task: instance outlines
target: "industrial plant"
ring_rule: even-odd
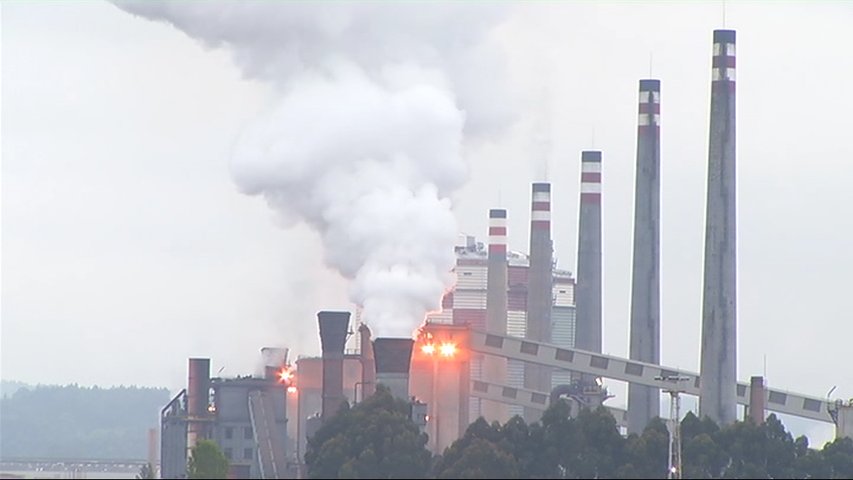
[[[370,322],[360,322],[360,312],[322,311],[316,315],[322,356],[289,360],[287,351],[263,350],[265,373],[262,377],[212,378],[209,358],[190,358],[187,385],[161,412],[161,474],[164,479],[185,477],[188,453],[200,438],[214,440],[228,457],[233,478],[305,478],[304,457],[308,438],[346,402],[356,404],[373,394],[380,383],[411,406],[411,418],[428,436],[428,446],[435,454],[444,451],[479,417],[504,423],[516,414],[533,423],[559,397],[569,400],[572,413],[584,408],[609,407],[624,434],[641,432],[660,411],[661,394],[699,396],[699,413],[724,426],[737,421],[739,404],[749,419],[762,424],[768,411],[835,425],[837,437],[853,437],[853,404],[766,387],[762,376],[737,379],[736,258],[735,31],[715,30],[713,43],[700,372],[691,372],[661,364],[660,249],[661,81],[654,79],[639,80],[629,358],[602,354],[602,233],[603,151],[579,151],[580,191],[576,273],[557,267],[553,253],[550,183],[532,183],[528,253],[507,249],[507,217],[518,213],[502,209],[488,210],[488,242],[464,235],[456,248],[456,286],[442,297],[442,311],[428,315],[422,327],[407,338],[373,337]],[[627,411],[612,407],[604,379],[628,383]]]

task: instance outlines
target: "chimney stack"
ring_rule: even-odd
[[[336,414],[345,400],[343,389],[343,370],[344,350],[348,329],[350,316],[350,312],[320,311],[318,315],[319,329],[321,340],[323,369],[322,388],[322,416],[325,421]]]
[[[375,361],[376,375],[377,382],[388,387],[394,396],[405,401],[409,401],[409,375],[412,352],[414,341],[408,338],[378,338],[373,341],[373,349]]]
[[[210,358],[190,358],[188,365],[187,413],[188,414],[187,447],[189,451],[195,446],[198,440],[206,438],[206,432],[204,419],[208,414],[210,382]]]
[[[551,191],[549,183],[533,183],[532,188],[531,221],[527,302],[527,322],[525,338],[536,341],[551,342],[551,325],[553,266],[553,255],[551,233]],[[524,368],[524,387],[539,392],[551,392],[551,368],[527,363]],[[524,408],[524,417],[527,422],[538,421],[542,410]]]
[[[487,274],[486,331],[505,336],[507,331],[508,274],[507,251],[507,212],[503,209],[491,209],[489,213],[489,238]],[[502,385],[506,385],[506,377],[507,363],[506,359],[491,355],[486,355],[483,360],[483,377],[486,382]],[[483,407],[482,414],[488,422],[497,421],[504,423],[508,420],[506,405],[499,402],[483,401]]]
[[[375,360],[373,350],[373,345],[371,339],[371,332],[369,328],[366,324],[359,325],[360,341],[360,349],[362,372],[362,401],[375,393],[376,381],[376,377]]]
[[[752,376],[750,382],[750,398],[748,408],[748,417],[755,425],[759,425],[763,424],[765,420],[766,394],[766,390],[763,376]]]
[[[714,30],[713,37],[712,79],[705,242],[700,381],[700,415],[709,417],[722,427],[734,423],[737,415],[736,376],[736,197],[735,104],[735,30]]]
[[[602,348],[602,261],[601,226],[601,162],[602,156],[600,151],[583,151],[581,155],[581,197],[580,202],[576,297],[576,325],[575,348],[600,353]]]
[[[639,80],[639,104],[634,222],[633,264],[630,328],[630,359],[655,364],[660,363],[660,127],[660,80]],[[628,394],[628,432],[641,434],[651,419],[660,415],[660,389],[630,383]]]

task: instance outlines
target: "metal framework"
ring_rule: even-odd
[[[634,361],[610,355],[594,353],[576,349],[559,347],[544,343],[514,337],[498,335],[479,330],[471,329],[470,334],[470,349],[474,352],[549,366],[564,370],[588,374],[663,389],[670,388],[671,384],[655,377],[684,376],[690,377],[692,381],[683,385],[682,393],[699,396],[700,377],[698,373]],[[828,412],[829,402],[821,398],[775,389],[767,389],[767,410],[828,423],[834,423]],[[749,385],[745,382],[737,382],[737,402],[742,405],[749,405]],[[547,406],[547,394],[546,400],[539,404]]]
[[[526,389],[495,384],[473,379],[471,383],[470,395],[477,398],[514,405],[520,406],[543,411],[549,407],[549,394]],[[618,426],[627,428],[627,411],[623,409],[613,407],[605,406],[613,416],[616,421]]]

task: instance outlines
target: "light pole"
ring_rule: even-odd
[[[675,375],[666,375],[656,377],[653,379],[667,383],[672,386],[663,390],[671,396],[671,406],[669,423],[668,427],[669,433],[668,470],[667,479],[682,479],[682,473],[681,442],[680,427],[680,394],[684,391],[679,387],[679,383],[689,381],[690,377]]]

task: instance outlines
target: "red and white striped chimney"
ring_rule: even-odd
[[[529,252],[530,256],[528,276],[526,339],[544,342],[551,342],[551,311],[553,304],[552,280],[553,249],[551,237],[551,189],[549,183],[533,183],[532,188],[530,246]],[[551,368],[527,363],[524,370],[524,384],[525,388],[541,392],[549,392],[551,388]],[[525,408],[524,419],[528,422],[538,421],[541,416],[541,410]]]
[[[581,156],[581,192],[578,236],[577,280],[576,295],[576,325],[575,348],[594,352],[601,352],[602,344],[602,324],[601,320],[602,304],[602,283],[601,204],[601,167],[602,155],[600,151],[582,151]]]
[[[487,269],[486,330],[499,335],[507,335],[508,278],[507,247],[507,212],[503,209],[490,209],[489,214],[489,243]],[[490,354],[483,357],[483,378],[486,382],[502,385],[506,384],[507,360]],[[483,400],[481,414],[490,423],[494,421],[505,423],[508,419],[506,406],[502,403]]]

